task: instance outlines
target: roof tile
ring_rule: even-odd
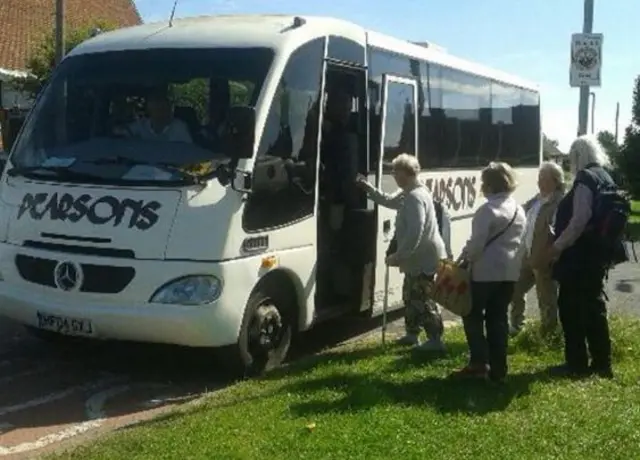
[[[43,35],[53,30],[55,21],[55,0],[0,0],[0,69],[13,70],[26,70],[27,63],[30,55],[42,39]],[[71,28],[84,26],[98,20],[103,20],[111,22],[123,27],[141,24],[141,18],[133,0],[65,0],[66,25]]]

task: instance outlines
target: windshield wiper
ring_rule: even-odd
[[[54,173],[56,178],[82,180],[87,180],[104,179],[100,176],[88,173],[74,171],[65,166],[49,166],[39,165],[41,166],[13,167],[7,171],[7,174],[12,177],[20,176],[39,175],[37,176],[49,177],[49,175],[43,174],[38,174],[38,172],[49,172]]]
[[[198,185],[206,182],[206,175],[200,176],[187,173],[178,167],[169,163],[157,162],[148,162],[137,160],[122,156],[116,155],[118,156],[99,158],[92,160],[80,160],[89,164],[101,165],[112,164],[117,165],[140,166],[147,166],[156,167],[166,172],[178,174],[181,180],[185,182],[189,185]]]

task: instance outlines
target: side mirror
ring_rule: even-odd
[[[236,171],[231,181],[231,185],[232,189],[238,192],[245,193],[250,193],[252,186],[252,174],[239,171]]]

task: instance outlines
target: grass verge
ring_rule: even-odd
[[[640,332],[640,321],[616,317],[612,321],[616,378],[610,381],[593,378],[581,381],[551,380],[543,370],[561,361],[560,340],[543,341],[531,326],[510,344],[510,377],[505,387],[494,387],[481,382],[444,380],[448,373],[466,362],[466,348],[461,330],[455,328],[447,333],[448,353],[440,358],[392,346],[383,349],[378,342],[351,345],[313,357],[259,379],[241,383],[210,396],[205,402],[135,427],[124,429],[97,442],[53,457],[57,459],[108,460],[128,459],[334,459],[404,459],[435,458],[440,459],[623,459],[640,458]]]
[[[628,223],[628,229],[629,239],[632,241],[640,241],[640,201],[634,200],[631,203],[631,214]]]

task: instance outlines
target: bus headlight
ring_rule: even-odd
[[[157,290],[150,299],[150,302],[157,303],[183,305],[201,305],[213,302],[219,298],[222,290],[222,283],[220,279],[211,275],[193,275],[174,280],[166,284]]]

